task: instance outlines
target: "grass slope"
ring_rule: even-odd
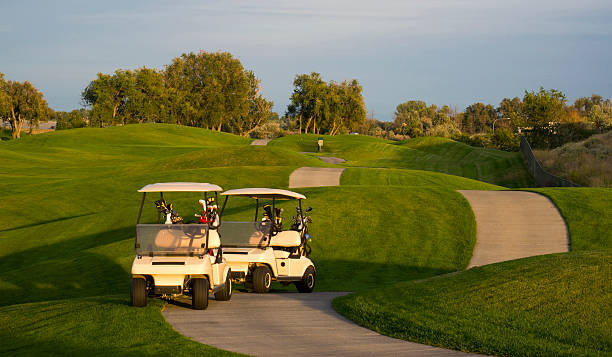
[[[612,274],[611,253],[601,252],[559,254],[536,257],[495,264],[425,280],[399,283],[390,287],[334,299],[334,307],[346,316],[364,326],[397,338],[466,351],[508,356],[600,356],[612,354],[612,308],[610,304],[612,297]]]
[[[516,152],[506,152],[493,149],[477,148],[447,139],[436,137],[421,137],[402,142],[396,142],[365,136],[350,135],[324,136],[310,134],[308,135],[292,135],[273,140],[268,145],[272,147],[281,147],[296,151],[316,151],[316,143],[319,136],[324,139],[323,155],[331,155],[340,157],[347,160],[346,166],[399,168],[435,171],[474,179],[508,187],[527,187],[532,186],[533,182],[526,169],[521,154]]]
[[[4,214],[0,226],[0,315],[6,318],[0,326],[0,354],[60,354],[73,347],[76,354],[156,354],[154,346],[165,345],[160,351],[172,351],[176,354],[209,353],[212,349],[188,343],[173,331],[153,336],[163,322],[159,316],[160,302],[146,309],[128,308],[129,272],[133,256],[133,240],[140,196],[135,190],[148,183],[170,181],[196,181],[217,183],[225,189],[253,186],[286,188],[290,173],[299,166],[327,166],[318,159],[282,148],[249,146],[250,140],[216,132],[168,125],[139,125],[101,129],[80,129],[39,135],[0,143],[0,155],[7,159],[0,162],[0,208]],[[373,169],[369,174],[361,173],[361,186],[304,189],[313,208],[313,255],[319,274],[318,290],[359,290],[392,283],[399,279],[422,278],[460,269],[469,261],[475,237],[475,222],[466,200],[453,189],[482,184],[470,180],[433,173],[417,187],[383,186],[370,185],[375,179]],[[250,219],[253,205],[248,201],[231,203],[226,219]],[[186,218],[198,211],[194,199],[178,195],[169,198]],[[108,332],[99,326],[116,326],[114,331],[125,339],[112,341]],[[287,202],[285,214],[289,220],[296,202]],[[154,217],[152,204],[144,211],[145,219]],[[52,317],[55,310],[68,314],[65,319]],[[106,342],[95,345],[80,343],[84,340]],[[67,306],[75,306],[74,314],[67,312]],[[27,316],[22,324],[16,317],[21,315]],[[416,171],[407,175],[418,176]]]
[[[612,217],[609,212],[612,210],[612,189],[608,188],[540,188],[529,190],[546,195],[553,201],[560,211],[568,226],[570,234],[571,250],[576,251],[603,250],[612,250]]]

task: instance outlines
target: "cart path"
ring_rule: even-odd
[[[327,163],[334,164],[340,164],[346,162],[346,160],[341,158],[336,157],[320,156],[318,158]]]
[[[468,268],[504,261],[539,255],[565,252],[569,251],[569,236],[565,222],[555,205],[545,196],[531,192],[515,191],[473,191],[459,190],[469,202],[475,215],[477,226],[477,241]]]
[[[311,187],[334,186],[340,185],[340,178],[345,168],[334,168],[312,167],[302,167],[295,170],[290,174],[289,181],[289,188]]]
[[[250,143],[252,144],[250,145],[265,146],[272,140],[270,139],[257,139]]]
[[[171,323],[176,331],[201,343],[226,350],[257,356],[439,356],[467,356],[468,354],[391,338],[354,324],[334,311],[331,305],[331,299],[347,293],[327,292],[304,294],[289,292],[274,292],[263,294],[235,292],[230,302],[218,302],[211,299],[207,310],[199,311],[193,310],[188,307],[170,303],[165,307],[163,314],[167,321]]]

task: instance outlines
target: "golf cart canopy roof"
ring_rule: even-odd
[[[240,189],[229,190],[225,192],[221,193],[221,195],[230,196],[246,196],[257,199],[269,199],[273,198],[278,199],[306,199],[306,196],[299,193],[281,189],[261,188],[244,188]]]
[[[137,191],[139,192],[219,192],[224,190],[220,186],[208,183],[186,182],[168,182],[166,183],[156,183],[147,185],[142,188]]]

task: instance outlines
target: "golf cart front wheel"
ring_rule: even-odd
[[[271,284],[272,278],[272,274],[270,270],[267,266],[259,266],[254,270],[253,275],[253,288],[255,292],[260,293],[265,293],[269,292]]]
[[[314,268],[311,266],[306,269],[306,270],[302,278],[302,280],[295,283],[297,290],[301,293],[310,293],[314,290],[315,282],[315,273]]]
[[[207,308],[208,304],[209,281],[205,278],[193,278],[192,281],[192,307],[196,310],[203,310]]]
[[[228,301],[231,299],[232,293],[232,282],[230,278],[231,272],[228,272],[224,287],[219,291],[214,294],[217,301]]]
[[[142,278],[132,278],[131,283],[131,305],[137,307],[142,307],[146,306],[147,302],[146,285],[146,280]]]

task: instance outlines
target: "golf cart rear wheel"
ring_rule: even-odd
[[[207,308],[208,304],[209,281],[205,278],[193,278],[192,281],[192,307],[197,310],[203,310]]]
[[[272,274],[270,270],[267,266],[259,266],[254,270],[253,275],[253,288],[255,292],[260,293],[265,293],[269,292],[271,284],[272,278]]]
[[[132,278],[131,283],[131,305],[137,307],[142,307],[146,306],[147,302],[146,285],[146,280],[142,278]]]
[[[232,282],[230,278],[230,272],[228,272],[224,288],[214,294],[217,301],[228,301],[231,299],[232,293]]]
[[[313,291],[315,284],[315,272],[313,267],[309,266],[306,270],[302,278],[302,280],[295,283],[297,290],[301,293],[310,293]]]

